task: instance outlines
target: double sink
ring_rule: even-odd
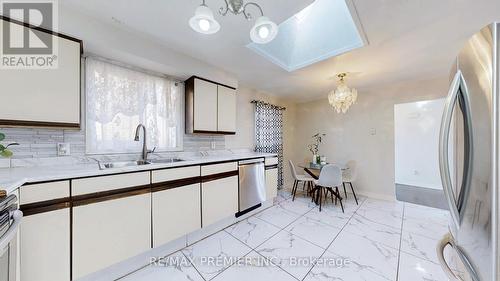
[[[102,170],[117,168],[140,166],[154,164],[166,164],[180,162],[185,160],[177,158],[163,158],[161,159],[153,159],[145,161],[141,160],[135,161],[127,161],[105,162],[99,162],[99,169]]]

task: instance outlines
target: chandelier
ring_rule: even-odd
[[[329,102],[332,107],[334,107],[337,113],[343,112],[341,113],[346,113],[350,107],[352,105],[356,102],[357,98],[357,89],[351,89],[346,85],[345,81],[346,73],[341,73],[336,76],[339,78],[339,83],[336,89],[331,91],[328,96]]]
[[[244,3],[244,0],[225,0],[225,7],[221,7],[219,10],[220,15],[225,16],[230,12],[235,15],[238,15],[242,14],[248,21],[253,19],[253,15],[249,12],[248,8],[252,6],[258,9],[260,14],[250,32],[250,37],[253,42],[259,44],[265,44],[270,42],[278,35],[278,26],[268,18],[264,16],[262,8],[256,3],[252,2]],[[220,29],[220,24],[215,19],[212,10],[205,4],[205,0],[202,0],[202,4],[196,9],[195,14],[189,21],[191,28],[197,32],[204,34],[212,34],[217,33]]]

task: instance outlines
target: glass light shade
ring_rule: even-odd
[[[353,105],[357,100],[357,90],[348,88],[344,81],[342,79],[337,89],[331,91],[328,96],[329,102],[339,114],[341,112],[346,113],[352,104]]]
[[[277,36],[279,28],[274,22],[270,21],[267,17],[262,16],[257,19],[255,24],[250,32],[250,36],[252,41],[257,44],[266,44],[270,42]]]
[[[189,21],[190,27],[197,32],[204,34],[214,34],[220,30],[220,25],[215,19],[212,10],[206,6],[202,5],[196,9],[195,14]]]

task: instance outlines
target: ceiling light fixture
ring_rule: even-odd
[[[350,89],[345,82],[345,78],[347,75],[347,73],[341,73],[336,76],[339,78],[339,83],[336,89],[331,91],[328,96],[329,102],[332,107],[334,107],[337,113],[343,112],[341,113],[346,113],[352,104],[353,105],[357,100],[357,90],[353,88]]]
[[[259,44],[265,44],[270,42],[277,36],[279,28],[276,23],[272,22],[269,18],[265,17],[262,8],[256,3],[252,2],[244,3],[244,0],[224,0],[225,4],[225,7],[220,7],[219,12],[222,16],[226,16],[230,12],[236,15],[243,14],[247,20],[252,20],[253,16],[248,10],[249,6],[254,6],[259,10],[260,14],[250,32],[250,37],[253,42]],[[212,10],[205,5],[205,0],[202,3],[197,9],[194,16],[190,19],[189,23],[192,29],[200,33],[207,34],[211,34],[215,33],[220,29],[220,25],[214,18]]]

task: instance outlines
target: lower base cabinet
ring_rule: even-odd
[[[153,193],[152,198],[153,237],[153,247],[157,247],[167,243],[187,234],[195,231],[201,228],[201,210],[200,183],[197,184],[187,185]]]
[[[73,207],[73,264],[73,280],[77,279],[142,253],[150,249],[151,245],[151,194],[139,195]]]
[[[269,200],[274,198],[277,197],[278,179],[278,170],[277,168],[273,168],[271,169],[267,169],[265,174],[266,176],[266,200]]]
[[[20,281],[70,281],[70,209],[66,208],[49,212],[25,216],[22,221],[19,231],[20,251]]]
[[[202,218],[203,226],[207,226],[220,220],[235,215],[238,211],[238,176],[233,176],[225,178],[202,183]]]

